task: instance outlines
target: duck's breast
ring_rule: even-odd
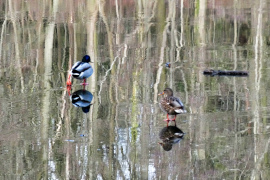
[[[161,99],[161,101],[159,103],[159,105],[162,110],[163,111],[167,113],[168,113],[170,107],[169,102],[167,98],[165,98]]]
[[[160,101],[160,107],[163,111],[167,113],[167,114],[174,115],[176,114],[175,110],[175,106],[174,108],[171,102],[171,99],[168,97],[164,98]]]

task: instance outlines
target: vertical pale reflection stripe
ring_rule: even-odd
[[[89,54],[93,63],[89,63],[92,65],[94,71],[93,75],[89,78],[89,89],[91,93],[93,93],[94,98],[92,103],[96,103],[96,99],[97,95],[96,88],[97,67],[97,58],[95,52],[97,49],[96,44],[97,44],[95,40],[96,38],[96,24],[98,12],[98,4],[95,0],[91,0],[86,2],[87,7],[86,12],[90,15],[89,18],[86,23],[87,33],[87,44],[86,46],[87,54]],[[90,149],[93,145],[94,139],[93,130],[94,132],[93,123],[93,119],[96,119],[97,115],[97,111],[98,109],[95,105],[90,108],[89,116],[88,114],[89,119],[88,126],[88,139],[89,143],[85,151],[86,155],[89,154]],[[90,167],[88,174],[89,172],[89,179],[93,179],[94,170]],[[88,156],[87,160],[87,164],[86,167],[89,166],[91,167],[90,163],[93,161],[93,157]]]
[[[171,44],[170,51],[170,60],[171,62],[175,62],[175,51],[176,47],[177,39],[174,38],[177,31],[177,27],[175,22],[176,10],[176,2],[174,1],[169,1],[169,15],[168,15],[170,19],[171,25],[171,35],[170,40]],[[173,88],[174,73],[174,66],[172,66],[169,70],[170,75],[169,78],[169,87]]]
[[[14,31],[14,38],[15,48],[15,52],[16,58],[15,58],[17,62],[15,63],[17,64],[20,76],[21,84],[21,92],[25,91],[24,90],[24,78],[22,74],[22,69],[20,57],[20,51],[18,39],[19,39],[20,31],[23,27],[21,28],[17,26],[18,23],[16,21],[16,17],[15,13],[16,13],[14,9],[13,11],[12,2],[14,1],[9,0],[9,7],[11,18],[12,23]],[[17,31],[18,29],[19,33]],[[16,67],[15,65],[14,67]]]
[[[232,46],[234,62],[234,66],[233,70],[236,70],[237,68],[237,51],[236,47],[237,39],[237,17],[236,13],[237,7],[237,0],[234,0],[234,4],[233,8],[234,14],[234,40]],[[233,92],[234,90],[233,98],[234,112],[236,112],[237,106],[237,95],[238,97],[236,79],[235,77],[231,77],[233,78]],[[234,144],[233,148],[234,148],[232,156],[233,156],[233,159],[236,159],[237,157],[237,149],[239,148],[238,145],[238,135],[239,134],[235,133],[234,138]],[[238,118],[234,116],[233,118],[235,126],[235,132],[237,132],[237,127]],[[235,162],[233,165],[233,169],[237,169],[237,166]]]
[[[200,0],[199,3],[199,11],[198,24],[200,39],[200,43],[201,45],[205,45],[205,38],[206,34],[205,29],[205,25],[206,9],[206,0]]]
[[[7,18],[5,14],[5,19],[2,25],[2,28],[0,40],[0,62],[2,63],[3,62],[2,59],[2,51],[3,41],[4,31],[6,31]]]
[[[181,21],[180,22],[181,26],[180,39],[180,47],[183,47],[183,41],[184,27],[184,21],[183,6],[183,1],[185,0],[181,0],[180,15],[181,15],[180,19]]]
[[[163,67],[164,59],[164,52],[166,47],[167,37],[167,32],[170,25],[170,23],[167,17],[166,25],[163,31],[162,40],[162,44],[160,54],[160,61],[158,65],[159,68],[158,69],[157,74],[156,81],[154,85],[154,103],[157,103],[158,90],[158,86],[160,82],[161,75]]]
[[[261,77],[260,73],[261,69],[261,60],[262,52],[261,54],[262,44],[262,0],[260,2],[259,9],[254,11],[258,11],[257,26],[256,31],[255,44],[254,46],[255,56],[254,60],[255,64],[255,85],[255,89],[256,93],[254,94],[255,96],[254,118],[254,134],[258,134],[259,112],[259,99],[260,81]]]
[[[49,166],[52,164],[47,160],[49,159],[48,154],[49,156],[48,147],[48,130],[49,126],[50,110],[50,97],[51,93],[50,89],[50,85],[52,66],[52,54],[53,40],[54,28],[55,26],[53,22],[49,24],[48,25],[46,29],[45,45],[44,54],[44,69],[45,67],[44,76],[44,90],[45,88],[42,106],[42,112],[41,131],[41,135],[43,146],[43,154],[42,158],[44,163],[44,168],[45,166]],[[46,167],[44,171],[46,175],[45,177],[49,177],[48,176],[50,169],[52,170],[52,166],[47,169]]]
[[[44,69],[45,67],[44,76],[44,82],[45,94],[43,99],[42,114],[41,130],[41,134],[43,145],[43,155],[42,157],[44,162],[45,171],[44,169],[45,173],[46,174],[44,178],[47,179],[48,175],[49,172],[48,172],[46,167],[50,165],[49,163],[48,165],[48,142],[48,130],[50,114],[50,82],[52,70],[52,60],[53,42],[55,23],[54,19],[55,21],[56,14],[58,7],[58,0],[54,0],[56,1],[53,1],[53,21],[49,23],[46,29],[45,43],[44,56]]]
[[[255,63],[255,69],[254,67],[255,73],[255,77],[254,75],[255,80],[254,82],[255,88],[252,95],[254,98],[254,108],[254,120],[254,159],[255,165],[253,171],[252,169],[251,180],[260,179],[261,173],[261,162],[264,158],[264,153],[262,149],[262,147],[260,147],[262,142],[259,134],[260,132],[259,128],[260,126],[260,116],[259,111],[260,103],[259,96],[261,75],[261,71],[262,51],[263,46],[262,37],[262,9],[263,5],[264,7],[265,1],[261,0],[259,2],[259,8],[253,8],[255,16],[256,15],[257,19],[258,20],[253,23],[257,23],[257,24],[254,49],[255,55],[254,61]],[[265,147],[269,146],[269,139],[268,142]],[[261,155],[261,157],[260,158],[257,156]]]

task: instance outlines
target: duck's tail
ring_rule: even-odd
[[[175,109],[175,112],[179,114],[182,114],[188,112],[184,109]]]

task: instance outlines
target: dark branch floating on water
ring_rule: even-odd
[[[202,73],[205,75],[216,76],[247,76],[249,75],[248,71],[229,71],[219,70],[215,70],[209,69],[211,70],[206,70]]]

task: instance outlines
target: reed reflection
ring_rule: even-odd
[[[70,95],[70,99],[72,103],[75,107],[81,107],[83,112],[86,113],[88,113],[90,109],[91,104],[92,106],[91,102],[93,98],[93,97],[92,93],[86,90],[80,90],[76,91]]]
[[[158,143],[163,147],[163,148],[165,151],[169,151],[171,150],[173,145],[179,143],[181,139],[183,139],[185,133],[175,125],[176,126],[170,126],[172,125],[168,126],[167,126],[162,129],[161,130],[159,133],[159,138],[163,141]]]

